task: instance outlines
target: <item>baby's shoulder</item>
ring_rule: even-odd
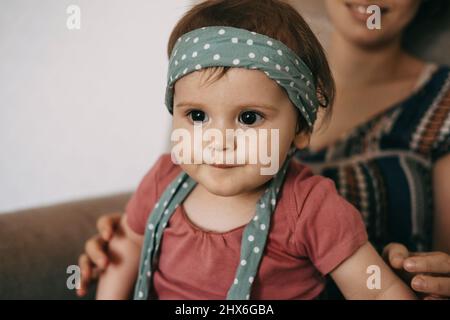
[[[133,194],[126,206],[126,212],[129,226],[137,233],[142,235],[145,231],[145,225],[149,215],[154,207],[159,198],[170,183],[178,175],[181,170],[179,166],[172,162],[170,154],[163,154],[156,160],[140,182],[138,188]]]
[[[173,162],[170,153],[165,153],[160,156],[156,162],[151,168],[149,173],[153,172],[154,179],[153,183],[156,183],[158,187],[158,191],[163,192],[164,190],[177,175],[182,171],[181,167]]]
[[[174,163],[171,158],[171,155],[167,153],[161,155],[151,167],[145,175],[140,184],[140,189],[149,191],[151,189],[153,193],[159,196],[176,176],[181,172],[180,166]]]
[[[161,155],[160,156],[154,166],[158,171],[161,176],[161,177],[173,174],[174,173],[178,174],[181,170],[180,166],[179,165],[174,163],[173,161],[170,153],[165,153]]]
[[[339,194],[336,188],[334,181],[326,177],[314,174],[310,168],[293,158],[290,164],[283,191],[283,194],[287,196],[292,203],[292,205],[296,208],[295,212],[298,218],[301,213],[313,209],[320,208],[320,204],[327,202],[346,202]]]

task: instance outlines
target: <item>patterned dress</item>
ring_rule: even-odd
[[[432,171],[434,163],[440,158],[450,153],[450,67],[438,66],[421,87],[402,102],[394,105],[384,112],[355,128],[331,145],[318,151],[298,150],[295,157],[311,167],[316,174],[320,174],[334,180],[338,191],[361,212],[369,235],[369,239],[379,251],[387,244],[394,241],[406,245],[410,250],[419,251],[431,250],[433,206]]]

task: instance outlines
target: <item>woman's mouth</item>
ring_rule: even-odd
[[[367,13],[367,9],[371,4],[363,4],[355,2],[346,1],[345,4],[354,18],[359,21],[364,22],[368,21],[366,20],[374,13]],[[385,6],[383,6],[373,3],[373,5],[378,5],[380,9],[381,15],[385,14],[389,12],[389,8]]]
[[[239,166],[241,165],[225,164],[210,164],[210,166],[221,169],[225,169],[234,168]]]

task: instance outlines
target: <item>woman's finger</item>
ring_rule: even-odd
[[[446,254],[441,252],[441,253],[427,255],[408,257],[404,262],[404,267],[408,272],[425,273],[450,274],[450,256]]]
[[[436,296],[442,296],[447,298],[450,297],[450,277],[436,277],[424,275],[416,275],[412,280],[411,285],[414,290]]]
[[[407,248],[403,245],[398,243],[390,243],[384,248],[383,252],[383,256],[388,263],[390,264],[392,268],[397,269],[402,269],[404,260],[409,256],[409,252]]]
[[[410,252],[410,256],[432,256],[437,255],[443,253],[441,252],[436,251],[433,251],[429,252]]]
[[[120,222],[121,214],[119,213],[114,213],[112,214],[104,215],[100,217],[97,221],[97,229],[101,236],[105,241],[109,241],[114,233],[115,229],[116,229]]]
[[[99,269],[104,270],[108,263],[108,257],[106,251],[106,243],[100,236],[96,235],[87,241],[85,247],[85,252],[92,263],[96,265]]]

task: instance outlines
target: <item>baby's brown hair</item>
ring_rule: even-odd
[[[268,36],[282,42],[291,49],[302,59],[312,72],[320,105],[327,110],[327,116],[331,111],[331,106],[334,99],[335,89],[334,82],[323,48],[307,24],[298,12],[288,4],[279,0],[207,0],[196,5],[187,12],[177,23],[170,36],[168,46],[168,53],[169,57],[179,37],[188,32],[202,27],[215,26],[226,26],[244,29]],[[297,132],[311,132],[304,117],[298,111]],[[217,79],[224,75],[230,67],[216,69],[219,71]]]

